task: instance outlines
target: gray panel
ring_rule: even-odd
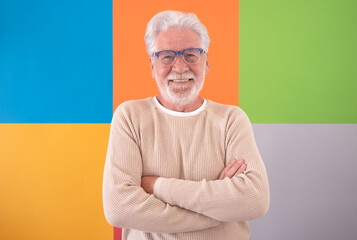
[[[254,133],[258,147],[267,169],[271,195],[271,204],[267,215],[260,219],[250,221],[251,231],[251,240],[314,240],[318,239],[331,240],[341,239],[348,240],[357,239],[357,178],[357,124],[253,124]]]

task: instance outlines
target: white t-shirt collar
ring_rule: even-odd
[[[157,96],[153,97],[154,102],[158,109],[168,114],[175,116],[193,116],[197,115],[203,111],[206,107],[207,103],[207,101],[205,98],[203,104],[197,109],[191,112],[180,112],[171,110],[166,108],[160,104],[156,97]]]

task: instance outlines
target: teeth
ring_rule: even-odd
[[[190,80],[188,79],[175,79],[172,81],[177,82],[185,82]]]
[[[169,81],[178,82],[187,82],[194,79],[190,78],[188,79],[172,79]]]

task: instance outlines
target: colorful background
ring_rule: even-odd
[[[147,21],[158,11],[173,9],[196,13],[208,29],[212,41],[209,51],[210,71],[202,93],[204,97],[223,103],[238,105],[244,109],[252,121],[257,143],[267,168],[271,190],[271,205],[268,214],[260,219],[251,221],[252,239],[354,239],[357,234],[357,191],[355,187],[357,164],[357,59],[357,4],[354,0],[250,1],[182,1],[175,3],[160,1],[119,1],[67,0],[54,2],[41,0],[1,0],[0,6],[0,239],[113,239],[113,229],[105,220],[102,208],[101,191],[102,177],[112,112],[122,101],[152,96],[158,91],[151,76],[143,38]],[[120,239],[116,228],[114,238]]]

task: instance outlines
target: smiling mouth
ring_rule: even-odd
[[[168,81],[179,82],[187,82],[191,80],[195,80],[193,78],[190,78],[186,79],[171,79]]]

